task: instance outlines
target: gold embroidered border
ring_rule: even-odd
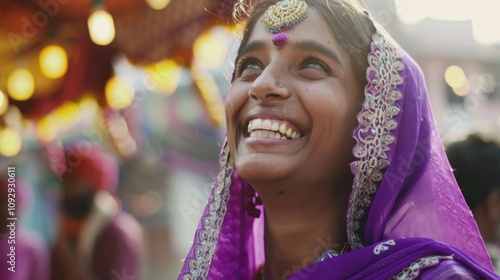
[[[189,260],[189,273],[183,276],[182,280],[207,279],[212,257],[215,250],[226,212],[229,198],[229,189],[231,182],[231,176],[233,168],[233,165],[230,159],[228,146],[226,146],[221,157],[220,163],[223,168],[219,174],[217,183],[213,191],[213,200],[209,204],[209,214],[202,219],[202,228],[199,228],[196,233],[199,238],[199,244],[195,245],[195,257]]]
[[[420,273],[423,269],[438,265],[441,261],[446,260],[451,260],[454,258],[451,256],[442,256],[437,255],[433,256],[428,256],[420,258],[413,262],[407,267],[405,268],[396,275],[388,280],[410,280],[417,279]]]
[[[388,167],[389,163],[386,153],[395,139],[392,131],[396,129],[398,125],[394,118],[401,110],[395,103],[402,98],[402,93],[398,91],[397,86],[403,84],[403,79],[399,73],[404,67],[403,63],[399,60],[402,56],[398,49],[381,34],[377,32],[372,36],[371,51],[368,56],[369,67],[367,71],[368,83],[365,88],[365,100],[362,111],[357,116],[359,123],[354,136],[357,142],[353,152],[357,160],[352,163],[354,172],[353,190],[351,196],[350,206],[348,210],[347,229],[351,248],[355,249],[363,247],[362,240],[360,235],[361,221],[366,215],[378,187],[378,183],[383,177],[382,170]]]

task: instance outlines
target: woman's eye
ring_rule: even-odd
[[[311,63],[313,62],[306,64],[304,68],[313,68],[323,70],[322,66],[321,66],[317,63]]]
[[[248,57],[250,58],[243,58],[238,62],[237,67],[237,75],[238,77],[242,76],[245,72],[246,71],[251,71],[251,73],[256,70],[261,70],[262,68],[261,63],[259,63],[259,61],[252,57]]]
[[[252,63],[247,63],[244,68],[244,70],[251,69],[260,69],[260,66],[256,64]]]
[[[301,69],[315,69],[320,70],[325,72],[330,73],[330,70],[323,62],[316,58],[307,58],[302,64]]]

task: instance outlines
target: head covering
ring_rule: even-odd
[[[493,277],[491,264],[475,222],[458,188],[447,160],[433,117],[422,73],[414,61],[378,26],[377,31],[372,37],[371,49],[368,55],[367,84],[364,90],[365,102],[357,117],[359,124],[353,133],[356,143],[353,152],[356,160],[350,165],[354,180],[347,213],[347,235],[353,251],[306,267],[292,275],[289,279],[387,279],[400,274],[401,279],[413,279],[418,276],[419,270],[434,266],[444,260],[453,260],[482,277]],[[257,269],[264,261],[263,230],[263,206],[256,203],[255,193],[249,184],[239,177],[231,162],[227,145],[224,144],[220,158],[221,171],[213,186],[213,190],[196,232],[193,245],[184,263],[179,279],[251,279]]]
[[[63,180],[73,179],[84,180],[88,182],[95,190],[106,190],[112,193],[115,191],[118,183],[118,175],[119,169],[117,161],[112,157],[103,152],[96,144],[86,141],[79,141],[67,145],[65,149],[66,169],[62,176]]]

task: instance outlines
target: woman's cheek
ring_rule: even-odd
[[[225,108],[226,118],[233,117],[236,112],[243,106],[245,102],[248,98],[248,93],[247,95],[248,89],[246,92],[243,87],[239,86],[231,86],[226,97],[225,102]]]

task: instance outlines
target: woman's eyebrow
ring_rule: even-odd
[[[341,67],[343,68],[344,64],[339,55],[339,54],[330,48],[324,45],[312,40],[300,40],[302,41],[297,41],[290,43],[292,44],[292,48],[297,49],[302,51],[313,52],[318,52],[328,57],[336,63]]]
[[[240,57],[246,53],[255,51],[260,49],[264,49],[267,48],[267,45],[265,41],[263,40],[255,40],[251,41],[245,46],[243,48],[236,58],[236,61],[238,61]]]

